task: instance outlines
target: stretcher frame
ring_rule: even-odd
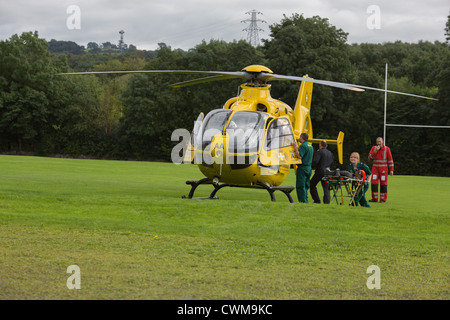
[[[341,176],[327,176],[321,179],[326,182],[327,182],[331,190],[333,190],[333,195],[331,199],[330,204],[332,204],[334,199],[336,199],[336,204],[341,205],[345,205],[344,197],[350,199],[349,205],[357,205],[354,200],[356,196],[359,192],[363,192],[363,188],[365,181],[361,179],[345,177]]]

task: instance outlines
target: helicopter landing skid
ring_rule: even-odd
[[[191,189],[188,196],[183,195],[182,198],[192,199],[195,191],[198,186],[202,184],[213,184],[214,188],[209,197],[194,198],[195,199],[218,199],[216,195],[217,192],[224,187],[233,187],[248,188],[252,188],[252,187],[236,185],[231,185],[226,183],[220,184],[215,184],[211,179],[207,178],[203,178],[203,179],[195,181],[186,181],[186,185],[187,184],[191,185]],[[276,200],[274,194],[274,192],[278,190],[284,193],[287,197],[290,202],[295,203],[290,193],[296,188],[292,186],[272,186],[259,182],[255,183],[269,192],[272,201],[275,202]]]

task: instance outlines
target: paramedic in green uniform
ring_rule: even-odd
[[[302,160],[302,164],[298,165],[296,175],[296,189],[299,202],[308,203],[308,192],[310,185],[310,179],[312,172],[311,166],[313,157],[313,149],[312,145],[308,141],[309,137],[307,133],[302,133],[299,140],[301,144],[299,148],[295,141],[293,144],[297,157]]]
[[[370,208],[371,207],[366,199],[365,194],[367,191],[371,182],[371,171],[368,166],[360,161],[360,156],[358,152],[353,152],[350,156],[350,164],[348,167],[348,171],[356,175],[361,170],[365,172],[366,180],[361,191],[355,196],[355,205],[359,205]]]

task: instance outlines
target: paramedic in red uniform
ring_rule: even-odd
[[[376,146],[373,146],[370,151],[368,156],[370,160],[373,160],[372,175],[371,183],[372,199],[368,202],[378,202],[378,198],[380,199],[380,202],[386,202],[387,198],[387,190],[388,174],[393,175],[394,171],[394,164],[390,148],[384,145],[383,138],[379,137],[376,140]],[[380,197],[378,197],[378,185],[380,181]]]

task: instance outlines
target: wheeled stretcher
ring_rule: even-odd
[[[345,205],[345,198],[349,199],[348,200],[348,204],[353,206],[357,205],[355,199],[360,192],[364,192],[363,189],[365,181],[365,175],[362,177],[353,174],[347,171],[340,171],[340,169],[335,170],[326,172],[322,180],[326,182],[333,193],[330,204],[335,200],[337,205]]]

